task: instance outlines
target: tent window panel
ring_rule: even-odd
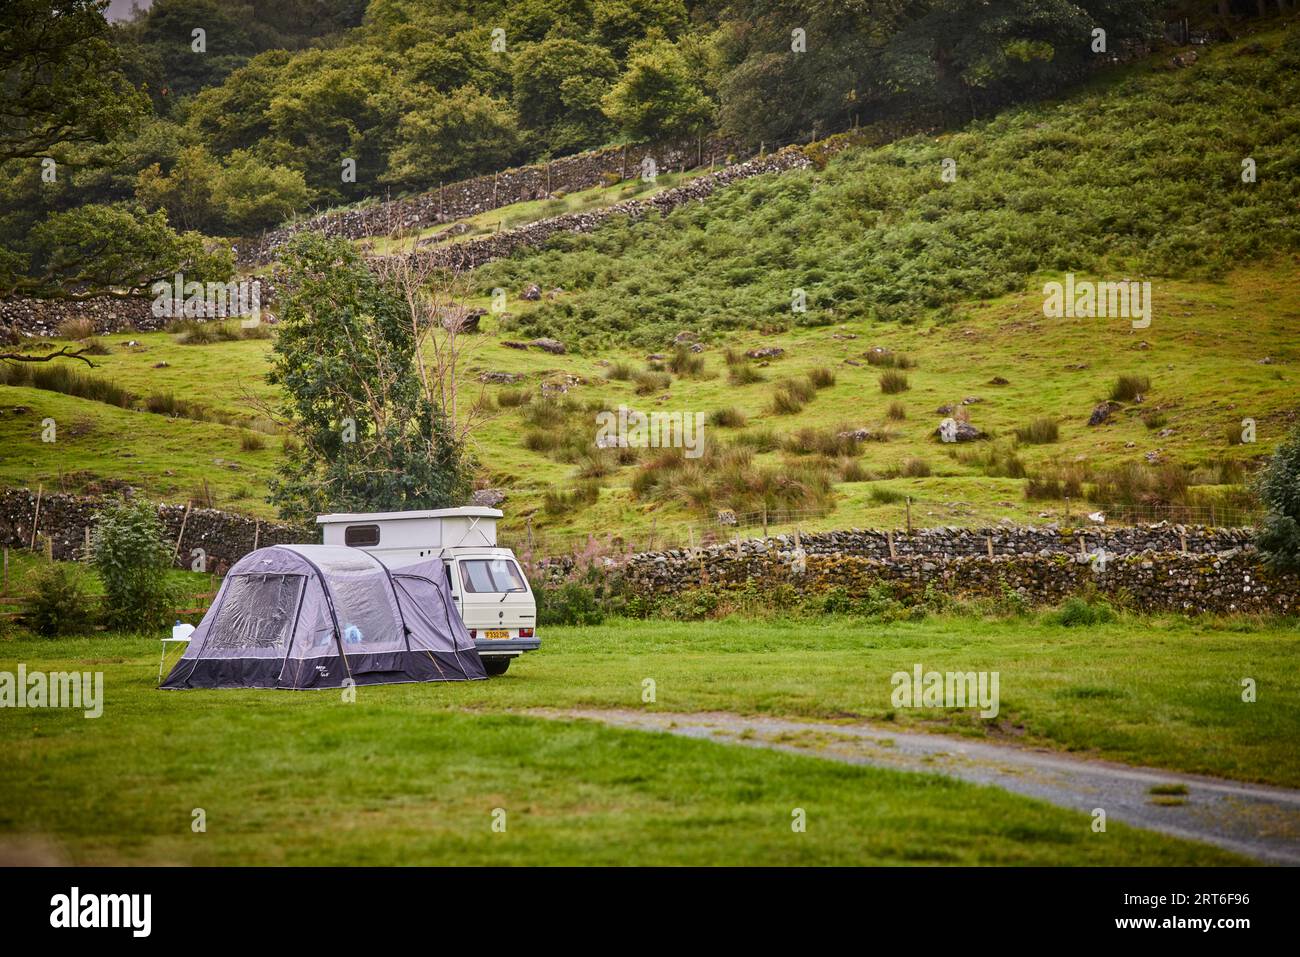
[[[472,593],[493,593],[522,592],[526,590],[521,574],[514,562],[506,559],[460,561],[462,579],[466,591]]]
[[[296,575],[238,575],[231,578],[227,592],[212,626],[208,643],[212,648],[229,649],[283,649],[291,636],[305,577]]]

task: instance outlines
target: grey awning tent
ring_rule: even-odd
[[[357,685],[485,678],[485,673],[473,641],[451,601],[442,561],[434,559],[390,570],[371,554],[355,548],[313,545],[278,545],[251,552],[232,567],[207,614],[192,635],[188,649],[160,687],[167,689],[218,688],[337,688],[350,680]]]

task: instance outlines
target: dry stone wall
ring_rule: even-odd
[[[865,597],[871,588],[886,583],[900,601],[920,601],[928,592],[964,598],[1001,598],[1012,592],[1031,605],[1053,604],[1087,589],[1149,609],[1194,612],[1300,614],[1300,576],[1270,572],[1251,543],[1251,530],[1162,525],[1154,526],[1074,529],[1054,528],[929,529],[909,534],[853,530],[802,535],[797,545],[791,536],[634,555],[604,570],[628,592],[655,599],[698,587],[789,586],[806,595],[841,588],[848,597]],[[158,513],[171,543],[181,536],[177,565],[188,568],[201,548],[206,570],[220,574],[257,546],[320,541],[318,530],[262,521],[219,510],[187,507],[179,504],[159,504]],[[76,559],[106,500],[58,493],[40,496],[30,489],[0,489],[0,545],[23,549],[49,538],[56,559]],[[542,575],[555,581],[572,570],[573,560],[560,558],[544,562]]]
[[[169,541],[175,544],[185,525],[176,564],[189,569],[196,558],[192,549],[203,549],[204,570],[222,575],[239,558],[258,547],[276,544],[319,542],[318,530],[263,521],[215,509],[191,508],[187,518],[184,504],[158,504],[158,513]],[[54,558],[61,560],[72,560],[81,557],[87,531],[94,528],[97,515],[107,500],[59,493],[41,495],[37,512],[37,492],[29,489],[0,489],[0,545],[15,548],[28,548],[35,541],[40,549],[46,536],[51,540]]]
[[[872,587],[887,584],[898,599],[915,603],[931,592],[962,598],[1001,598],[1012,592],[1031,605],[1053,604],[1088,589],[1144,608],[1191,612],[1294,614],[1300,611],[1300,576],[1272,573],[1252,544],[1252,530],[1163,525],[1077,529],[1053,528],[928,529],[911,534],[856,530],[801,535],[798,545],[791,536],[634,555],[607,571],[627,592],[654,599],[701,587],[732,588],[755,584],[761,589],[785,584],[806,595],[842,588],[849,597],[864,597]],[[572,560],[562,559],[545,562],[545,575],[562,579],[572,568]]]
[[[642,160],[651,157],[659,170],[685,169],[713,161],[721,162],[738,147],[730,140],[717,138],[703,141],[608,148],[581,153],[542,164],[514,168],[447,185],[422,194],[350,209],[328,212],[267,233],[254,242],[244,244],[236,251],[241,264],[267,263],[277,258],[278,248],[299,232],[309,231],[355,239],[423,229],[436,224],[453,221],[515,203],[541,199],[559,192],[574,192],[600,185],[606,176],[633,177],[639,175]]]
[[[664,215],[691,201],[702,201],[717,189],[743,179],[764,174],[811,167],[812,163],[800,148],[790,147],[775,153],[730,166],[711,174],[705,174],[681,186],[662,191],[645,200],[631,200],[596,209],[553,217],[489,235],[409,254],[424,264],[459,269],[470,269],[511,255],[519,249],[538,247],[559,233],[585,233],[593,231],[614,217],[624,216],[637,220],[654,211]]]

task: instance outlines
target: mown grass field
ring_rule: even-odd
[[[602,707],[701,710],[895,722],[902,728],[1002,737],[1132,762],[1295,786],[1300,780],[1296,751],[1300,685],[1293,669],[1300,633],[1290,625],[1149,619],[1072,630],[1037,620],[997,621],[940,618],[895,624],[832,618],[781,622],[746,619],[684,624],[616,622],[600,627],[548,629],[543,649],[487,683],[363,687],[352,704],[334,692],[156,692],[157,642],[140,636],[0,643],[0,669],[103,670],[106,704],[98,720],[62,711],[0,711],[0,747],[7,772],[0,779],[0,848],[80,863],[348,863],[1217,864],[1235,860],[1222,852],[1112,825],[1104,835],[1092,834],[1087,817],[990,790],[922,776],[843,766],[815,759],[525,716],[528,708]],[[934,711],[901,712],[889,707],[890,675],[918,663],[929,669],[996,669],[1001,675],[1001,715],[991,724]],[[1240,700],[1240,678],[1255,677],[1260,697],[1253,705]],[[808,811],[808,832],[791,833],[791,810]],[[206,834],[189,830],[194,807],[207,812]],[[506,833],[490,830],[495,808],[506,809]],[[646,677],[656,680],[656,702],[640,702]]]

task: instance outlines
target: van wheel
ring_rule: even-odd
[[[507,670],[511,659],[505,656],[486,656],[481,659],[484,665],[487,676],[499,676],[504,674]]]

